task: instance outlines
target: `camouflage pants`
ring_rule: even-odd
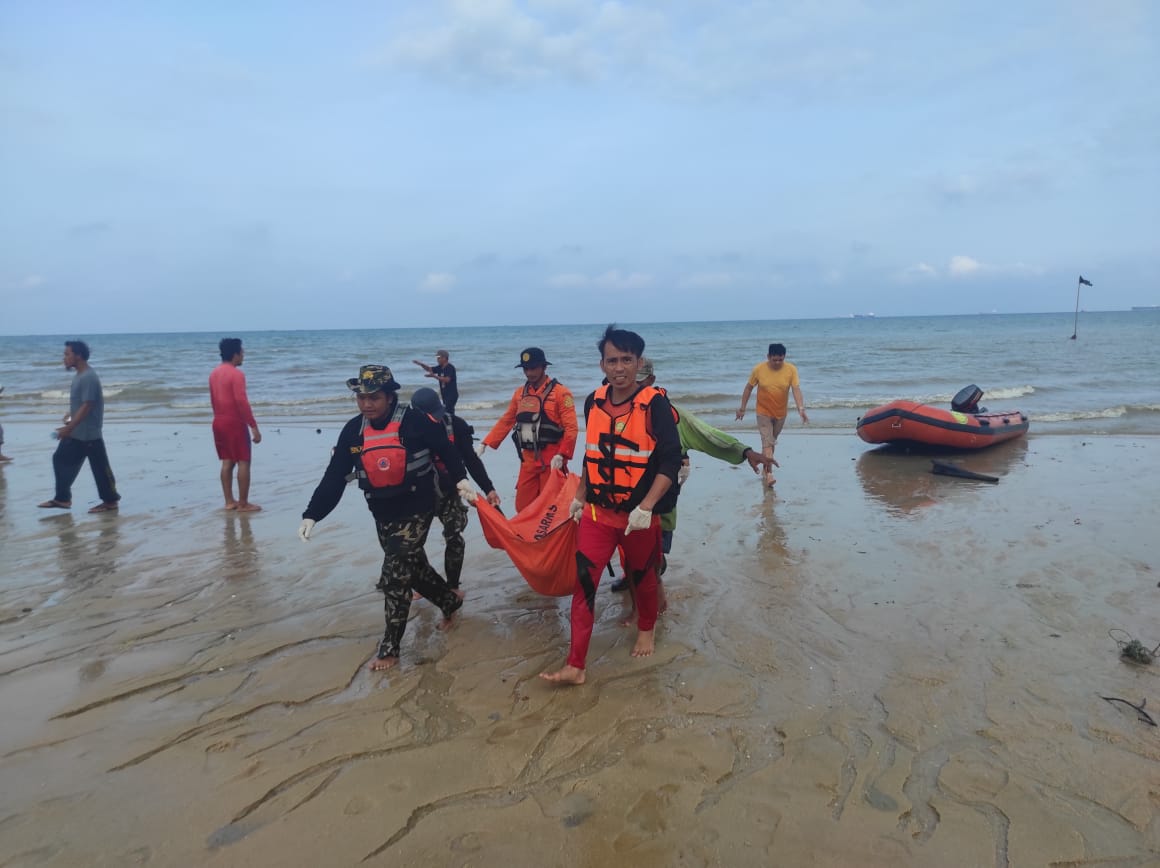
[[[445,542],[444,563],[447,582],[451,588],[459,588],[465,553],[465,544],[463,532],[468,523],[468,507],[456,492],[450,494],[442,493],[436,514],[443,527],[442,534]]]
[[[429,564],[424,548],[433,515],[428,513],[392,522],[376,522],[376,531],[385,556],[378,588],[384,592],[385,632],[377,653],[378,658],[399,657],[401,642],[406,629],[413,589],[440,609],[445,617],[449,617],[462,606],[462,600]]]

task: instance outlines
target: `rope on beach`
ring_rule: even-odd
[[[1126,661],[1146,665],[1151,663],[1160,653],[1160,642],[1154,649],[1149,649],[1125,631],[1117,628],[1113,628],[1108,631],[1109,636],[1115,641],[1120,651],[1120,658]],[[1117,634],[1123,635],[1123,639]]]

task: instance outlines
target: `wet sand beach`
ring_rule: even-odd
[[[1143,866],[1160,862],[1160,731],[1105,695],[1142,702],[1160,723],[1160,667],[1122,663],[1108,629],[1121,629],[1153,647],[1160,639],[1160,439],[1041,435],[952,460],[1001,480],[994,484],[931,475],[929,457],[874,452],[851,435],[786,431],[774,493],[748,472],[695,454],[666,581],[669,597],[653,658],[630,658],[635,630],[619,626],[627,600],[601,586],[586,685],[556,689],[536,677],[565,660],[569,599],[541,598],[469,527],[463,620],[447,635],[435,630],[440,614],[426,602],[414,604],[399,670],[373,674],[363,668],[383,628],[381,595],[373,590],[381,560],[369,513],[355,489],[304,545],[294,532],[338,430],[267,426],[254,463],[254,515],[223,512],[208,425],[106,424],[105,436],[124,499],[119,514],[86,515],[96,496],[87,467],[76,484],[71,512],[36,509],[51,492],[51,443],[38,427],[6,424],[8,464],[0,469],[0,866],[456,865]],[[510,446],[484,459],[509,508],[516,467]],[[435,526],[428,549],[441,570],[443,545]]]

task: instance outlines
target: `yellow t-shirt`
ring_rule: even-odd
[[[762,362],[753,368],[747,384],[757,387],[756,412],[761,415],[777,418],[785,418],[788,414],[788,394],[791,387],[799,386],[798,371],[792,363],[784,362],[780,370],[773,371],[767,362]]]

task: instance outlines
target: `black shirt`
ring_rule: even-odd
[[[445,383],[439,380],[439,389],[442,402],[449,412],[453,413],[458,397],[456,371],[455,366],[449,363],[445,365],[436,365],[431,368],[431,372],[438,376],[443,376],[451,378]]]
[[[361,462],[363,417],[357,414],[344,425],[325,471],[302,517],[320,522],[337,506],[345,490],[350,474],[359,469]],[[418,410],[408,409],[400,424],[400,440],[409,453],[428,449],[441,459],[453,484],[467,477],[458,449],[449,442],[444,426]],[[415,480],[408,491],[392,498],[367,498],[368,507],[377,520],[383,522],[396,521],[434,511],[437,497],[437,475],[434,471]],[[396,409],[393,403],[387,417]]]
[[[460,455],[469,474],[485,495],[495,489],[488,475],[481,459],[473,447],[474,430],[465,420],[452,414],[452,428],[455,449]],[[455,495],[455,482],[446,473],[440,473],[440,480],[443,493],[447,495]]]

